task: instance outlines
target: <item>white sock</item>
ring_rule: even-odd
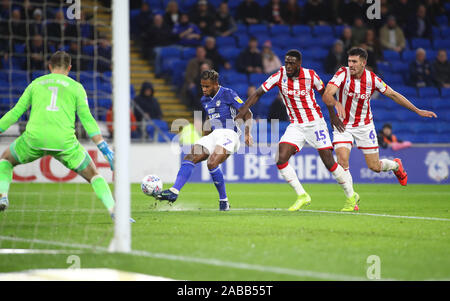
[[[352,177],[348,169],[344,171],[344,168],[338,164],[337,163],[337,168],[333,171],[331,172],[334,178],[343,189],[344,193],[347,198],[352,197],[354,193]]]
[[[277,166],[279,170],[280,173],[285,180],[294,189],[297,194],[297,195],[301,195],[305,193],[306,193],[301,184],[299,180],[293,167],[288,164],[286,165],[279,165]]]
[[[381,171],[385,172],[390,171],[397,171],[399,167],[398,163],[394,161],[386,159],[382,159],[380,160],[381,166]]]

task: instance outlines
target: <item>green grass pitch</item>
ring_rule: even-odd
[[[10,205],[8,210],[0,214],[0,248],[17,249],[26,248],[60,250],[68,250],[63,254],[0,254],[0,272],[16,271],[39,268],[68,268],[67,255],[79,254],[81,268],[112,268],[183,280],[367,280],[367,269],[374,263],[366,261],[371,254],[379,257],[381,279],[408,280],[450,279],[450,185],[410,185],[404,188],[397,184],[354,185],[361,197],[360,213],[343,214],[338,212],[344,204],[343,192],[337,184],[304,184],[312,199],[312,204],[305,211],[291,212],[285,210],[296,200],[292,190],[287,184],[226,184],[231,206],[230,212],[219,212],[217,192],[212,184],[187,184],[173,206],[163,203],[155,204],[154,199],[141,194],[139,185],[132,185],[132,215],[138,223],[132,225],[132,255],[104,253],[113,234],[113,225],[105,209],[87,184],[13,184],[9,195]],[[99,246],[96,251],[89,250],[89,246]]]

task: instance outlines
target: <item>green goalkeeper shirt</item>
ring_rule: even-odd
[[[6,114],[0,120],[0,131],[4,132],[13,124],[31,107],[30,117],[25,130],[23,134],[28,145],[33,148],[45,150],[56,150],[60,151],[69,149],[73,147],[78,143],[75,133],[75,122],[77,114],[84,128],[90,137],[100,134],[100,130],[93,116],[91,115],[85,90],[82,85],[71,78],[61,74],[48,74],[35,79],[26,89],[15,106]]]

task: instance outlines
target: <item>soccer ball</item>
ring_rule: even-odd
[[[161,180],[158,176],[154,175],[148,175],[143,178],[141,185],[141,189],[143,193],[149,196],[154,196],[160,192],[162,191],[163,185],[162,181]]]

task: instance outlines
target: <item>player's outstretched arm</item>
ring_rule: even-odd
[[[322,95],[322,99],[326,105],[328,109],[330,118],[331,125],[335,127],[339,132],[344,132],[345,128],[342,122],[338,117],[345,118],[345,110],[340,102],[336,101],[334,97],[338,89],[338,87],[329,83]],[[338,115],[337,117],[334,109],[335,109],[336,108]]]
[[[31,104],[31,83],[25,90],[23,94],[20,98],[16,105],[0,119],[0,133],[3,133],[5,131],[21,117],[25,111],[27,111]]]
[[[260,86],[246,101],[243,106],[239,109],[239,112],[235,118],[235,120],[242,119],[246,120],[245,119],[244,115],[245,116],[248,114],[250,107],[254,105],[261,97],[265,92]]]
[[[108,161],[112,170],[114,170],[114,153],[110,148],[109,146],[101,134],[97,134],[90,138],[96,144],[98,148],[102,153]]]
[[[250,109],[244,117],[245,127],[245,142],[247,146],[252,146],[253,144],[253,138],[251,134],[252,123],[253,119],[253,115]]]
[[[420,116],[430,118],[437,118],[437,116],[434,112],[425,110],[422,110],[416,107],[407,99],[402,95],[391,88],[389,87],[388,86],[384,94],[384,95],[390,98],[400,105],[416,113]]]

